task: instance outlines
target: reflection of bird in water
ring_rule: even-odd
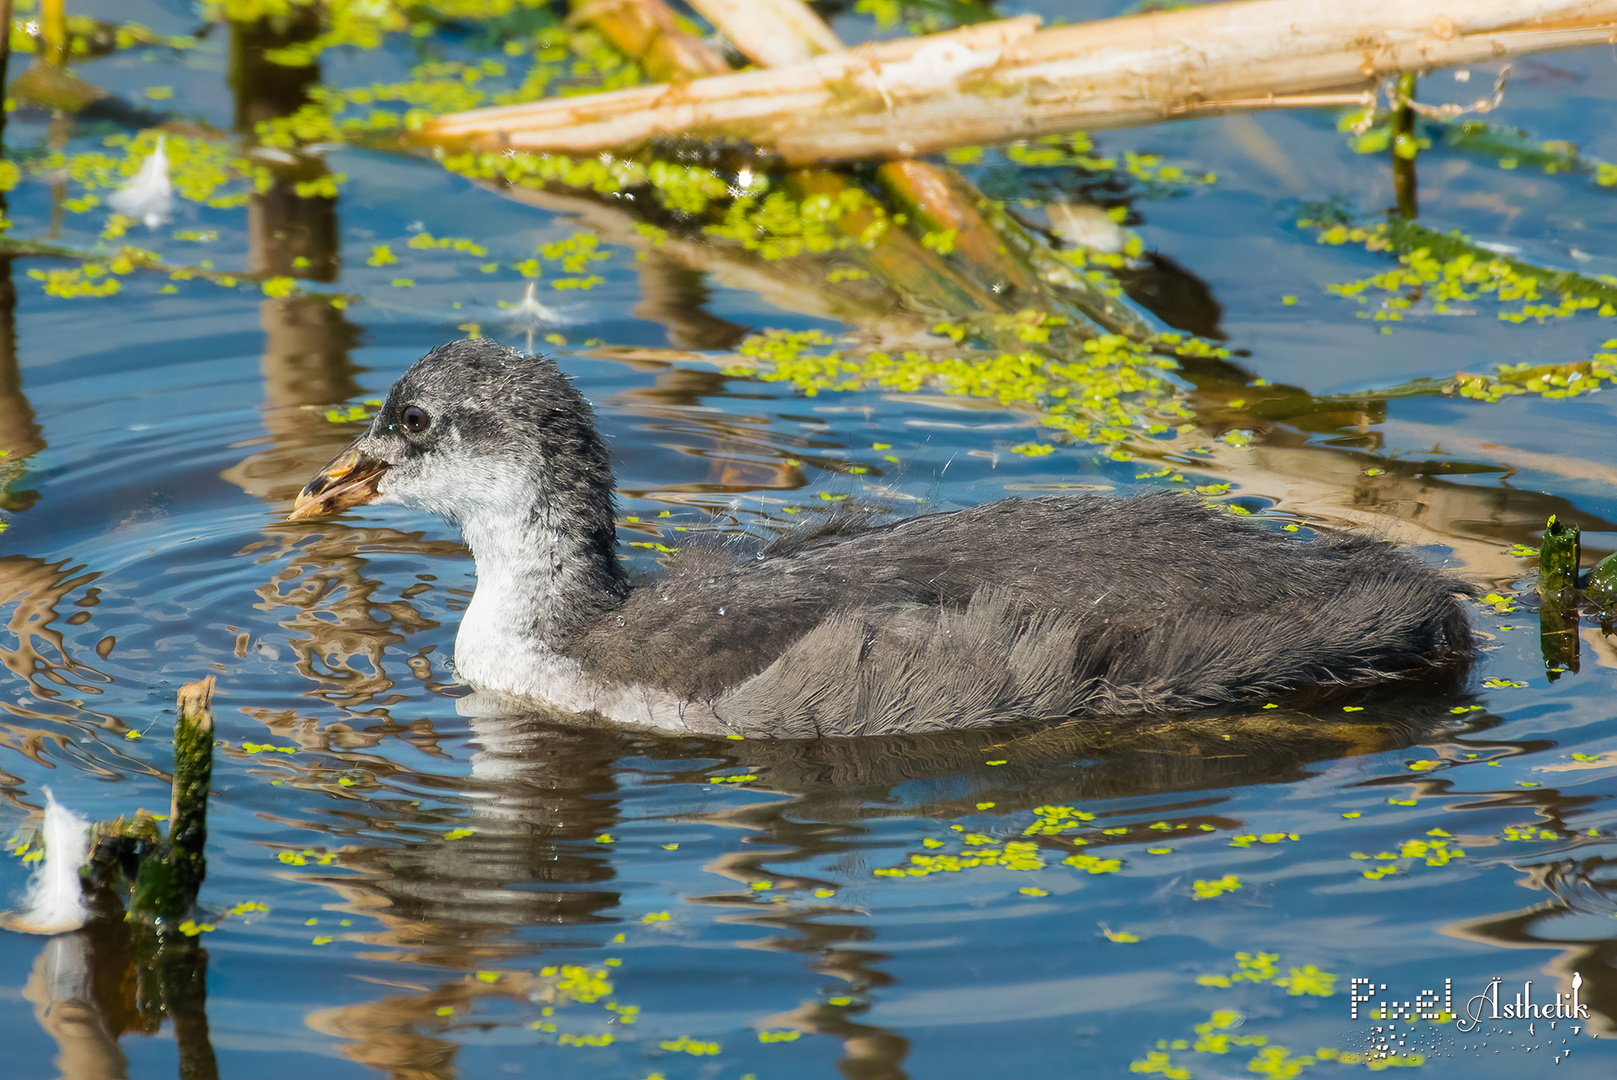
[[[811,742],[664,739],[610,727],[590,728],[552,710],[472,719],[469,733],[476,746],[464,802],[446,818],[427,808],[372,803],[360,833],[376,838],[344,849],[342,875],[312,877],[338,893],[345,909],[380,921],[364,938],[373,958],[442,968],[442,978],[413,967],[381,996],[308,1014],[309,1026],[343,1039],[340,1053],[389,1074],[445,1079],[467,1073],[457,1029],[444,1027],[445,1008],[487,1030],[527,1025],[546,1002],[540,966],[572,962],[564,946],[599,945],[635,924],[638,901],[614,878],[641,879],[650,871],[644,833],[624,834],[645,824],[647,807],[632,790],[651,776],[675,784],[703,784],[714,771],[757,773],[754,789],[787,796],[744,804],[709,801],[650,819],[657,838],[681,837],[666,880],[717,880],[713,894],[689,897],[688,915],[751,928],[747,947],[798,955],[820,983],[833,981],[851,994],[878,992],[896,978],[884,950],[889,935],[857,909],[807,889],[839,887],[888,842],[869,822],[882,816],[947,822],[982,817],[977,804],[992,799],[997,831],[1020,833],[1021,818],[1041,805],[1129,798],[1150,809],[1096,822],[1081,835],[1027,835],[1052,863],[1079,850],[1117,855],[1163,836],[1145,825],[1154,816],[1188,829],[1242,830],[1239,810],[1219,793],[1245,783],[1290,783],[1316,774],[1309,762],[1408,745],[1441,729],[1449,739],[1494,719],[1470,712],[1461,728],[1450,711],[1463,696],[1393,683],[1353,699],[1372,720],[1351,719],[1338,710],[1254,709],[1223,717],[1165,718],[1112,731],[1109,723],[1085,722]],[[823,994],[760,996],[752,1026],[823,1034],[841,1040],[845,1075],[902,1080],[909,1042],[870,1013],[826,1003]],[[766,898],[749,887],[763,877],[776,883]],[[1135,818],[1139,822],[1121,835],[1100,831]],[[1208,792],[1183,801],[1159,798],[1173,792]],[[474,1013],[475,1003],[497,1000],[508,1006]],[[591,840],[609,830],[622,842],[609,846]],[[502,974],[491,983],[477,975],[496,966]],[[633,979],[636,960],[618,972]],[[455,833],[433,838],[453,821]]]
[[[686,549],[662,577],[633,588],[616,556],[612,468],[588,404],[550,359],[521,356],[487,341],[463,341],[434,350],[396,382],[369,429],[302,491],[293,517],[307,518],[378,500],[432,510],[458,523],[477,563],[479,583],[457,638],[457,674],[472,685],[618,721],[670,730],[775,737],[866,734],[976,727],[1022,717],[1168,712],[1269,697],[1304,687],[1375,682],[1464,661],[1473,649],[1458,584],[1394,548],[1360,535],[1299,541],[1164,492],[1127,500],[1088,495],[1002,502],[881,525],[850,521],[799,534],[740,560],[729,551]]]

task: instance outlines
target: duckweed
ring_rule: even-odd
[[[1399,219],[1365,226],[1326,218],[1303,217],[1298,225],[1315,229],[1317,242],[1330,245],[1359,244],[1369,251],[1395,253],[1399,267],[1352,282],[1327,286],[1327,292],[1365,306],[1377,292],[1383,296],[1376,307],[1356,313],[1373,321],[1402,322],[1419,302],[1436,315],[1456,315],[1475,310],[1453,306],[1491,300],[1499,304],[1522,301],[1522,307],[1496,311],[1500,320],[1515,323],[1565,318],[1589,311],[1600,317],[1617,316],[1617,282],[1534,266],[1477,246],[1461,233],[1439,233]],[[1503,365],[1492,375],[1463,373],[1437,387],[1441,392],[1473,400],[1496,401],[1508,395],[1533,394],[1555,399],[1593,391],[1617,379],[1617,355],[1606,351],[1615,347],[1609,340],[1592,359],[1553,364]],[[1541,302],[1547,293],[1554,294],[1555,303]]]
[[[1193,885],[1193,893],[1196,899],[1211,899],[1240,889],[1244,886],[1236,874],[1227,874],[1216,880],[1194,880]]]
[[[609,997],[613,992],[613,985],[604,969],[591,968],[581,965],[557,965],[542,968],[540,974],[543,979],[549,980],[550,996],[556,1003],[575,1002],[589,1004]]]
[[[880,877],[923,877],[936,873],[956,872],[987,866],[995,866],[1010,870],[1029,871],[1043,868],[1045,863],[1037,844],[1031,841],[1007,841],[1000,844],[984,834],[968,833],[963,837],[964,849],[958,852],[934,855],[914,854],[909,856],[908,865],[890,868],[875,868],[873,874]]]
[[[1003,406],[1032,413],[1043,426],[1075,439],[1113,445],[1161,428],[1163,420],[1178,422],[1190,417],[1169,374],[1178,364],[1156,349],[1191,347],[1191,342],[1177,335],[1162,335],[1143,346],[1111,333],[1081,341],[1065,358],[1042,351],[906,351],[896,357],[877,350],[858,355],[810,350],[826,342],[818,332],[771,331],[745,339],[737,352],[756,361],[753,368],[732,369],[732,374],[750,374],[764,382],[789,382],[810,398],[825,390],[850,391],[873,386],[909,393],[928,387],[946,394],[987,398]],[[1014,448],[1017,453],[1039,456],[1054,451],[1049,443],[1027,442]],[[1029,317],[1044,325],[1050,318],[1034,311]]]
[[[325,866],[332,865],[338,854],[334,852],[319,852],[309,849],[304,849],[300,851],[284,850],[277,853],[277,860],[288,865],[299,866],[308,865],[312,860],[316,865]]]
[[[1296,1076],[1309,1067],[1327,1061],[1345,1065],[1364,1065],[1375,1071],[1391,1066],[1419,1065],[1425,1060],[1419,1055],[1392,1056],[1381,1058],[1324,1046],[1308,1054],[1298,1054],[1284,1046],[1273,1045],[1267,1035],[1234,1033],[1249,1019],[1237,1009],[1218,1009],[1192,1028],[1194,1038],[1158,1039],[1154,1049],[1129,1066],[1132,1072],[1186,1076],[1193,1075],[1187,1064],[1174,1064],[1171,1051],[1225,1056],[1243,1047],[1257,1048],[1257,1054],[1247,1061],[1246,1072],[1283,1079]],[[1227,975],[1202,975],[1195,981],[1202,986],[1228,988],[1238,983],[1268,984],[1285,989],[1289,997],[1333,997],[1337,977],[1313,965],[1291,966],[1281,975],[1277,953],[1236,953],[1237,970]]]
[[[597,1047],[606,1047],[614,1042],[614,1036],[610,1033],[602,1033],[591,1035],[580,1035],[564,1033],[558,1037],[558,1044],[562,1046]]]
[[[1167,1080],[1190,1080],[1191,1075],[1190,1070],[1173,1065],[1169,1053],[1161,1051],[1148,1051],[1145,1059],[1130,1063],[1129,1069],[1132,1073],[1161,1075]]]
[[[1269,845],[1282,843],[1288,841],[1300,841],[1300,836],[1296,833],[1242,834],[1236,835],[1228,842],[1228,846],[1245,848],[1257,843]]]
[[[1356,860],[1373,860],[1381,864],[1362,871],[1362,875],[1369,880],[1376,880],[1401,873],[1423,863],[1428,866],[1443,866],[1454,860],[1466,857],[1465,849],[1450,845],[1451,836],[1438,828],[1428,831],[1427,839],[1413,839],[1402,842],[1396,852],[1384,851],[1372,855],[1362,852],[1353,852],[1350,857]]]
[[[675,1039],[662,1041],[658,1044],[661,1049],[669,1052],[684,1053],[696,1056],[717,1056],[721,1051],[720,1043],[697,1040],[682,1035]]]
[[[294,746],[287,747],[243,741],[241,745],[242,750],[249,754],[255,754],[267,752],[277,752],[290,755],[297,753],[298,747]]]
[[[1279,975],[1278,960],[1280,954],[1260,952],[1236,952],[1235,957],[1237,969],[1227,975],[1204,975],[1197,978],[1198,985],[1227,988],[1239,982],[1268,983]]]
[[[1117,873],[1121,871],[1123,864],[1121,859],[1111,858],[1102,858],[1082,853],[1078,853],[1063,859],[1063,864],[1071,866],[1091,874]]]

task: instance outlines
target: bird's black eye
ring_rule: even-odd
[[[416,405],[410,405],[403,410],[401,418],[404,429],[413,434],[417,434],[427,430],[432,420],[426,410]]]

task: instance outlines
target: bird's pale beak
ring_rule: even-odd
[[[308,482],[298,495],[288,520],[301,520],[331,515],[351,507],[371,502],[378,497],[377,483],[388,468],[387,462],[366,455],[355,443],[351,445],[325,465],[317,475]]]

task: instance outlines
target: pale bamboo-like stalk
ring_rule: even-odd
[[[817,55],[841,50],[845,47],[832,30],[801,0],[689,0],[690,6],[706,18],[744,54],[762,67],[783,67],[806,61]]]
[[[906,63],[928,44],[954,45],[975,51],[1000,49],[1013,39],[1032,36],[1041,21],[1034,15],[919,38],[903,39],[823,55],[788,67],[697,79],[680,86],[653,85],[597,94],[474,110],[440,117],[422,130],[428,139],[491,135],[496,145],[555,152],[590,151],[712,125],[737,128],[760,121],[779,123],[797,109],[828,107],[833,86],[847,84],[851,95],[860,94],[849,80]]]
[[[1351,5],[1321,4],[1314,0],[1241,0],[1237,2],[1041,30],[1031,16],[823,54],[790,66],[697,79],[680,86],[661,85],[449,115],[428,126],[426,136],[529,151],[580,153],[634,144],[673,134],[743,138],[780,154],[788,164],[909,157],[956,147],[1072,131],[1135,126],[1209,114],[1347,101],[1392,76],[1537,53],[1617,42],[1617,0],[1365,0]]]

